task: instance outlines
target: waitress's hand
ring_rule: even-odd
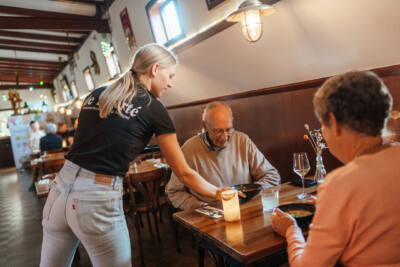
[[[222,199],[221,195],[223,191],[232,190],[232,188],[228,187],[224,187],[222,188],[218,188],[216,194],[215,198],[219,200],[223,200]],[[243,192],[239,191],[238,190],[238,195],[242,197],[242,198],[246,198],[246,196]]]
[[[286,237],[286,232],[289,227],[293,225],[298,225],[293,217],[277,208],[276,207],[271,215],[272,227],[275,232],[284,237]]]

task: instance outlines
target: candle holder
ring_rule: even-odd
[[[315,181],[319,184],[323,182],[326,175],[326,171],[323,162],[322,154],[323,150],[327,148],[326,144],[323,141],[323,137],[321,133],[321,129],[317,129],[311,130],[310,129],[308,124],[303,125],[307,131],[307,135],[304,135],[304,139],[309,141],[313,148],[316,154],[316,171],[314,177],[314,181]]]
[[[229,222],[233,222],[241,220],[240,219],[240,208],[239,203],[238,192],[235,190],[226,190],[228,191],[223,191],[221,194],[222,202],[224,213],[224,217],[225,221]]]

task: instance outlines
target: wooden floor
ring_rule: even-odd
[[[37,199],[35,193],[29,190],[31,183],[31,174],[28,172],[17,172],[14,168],[0,169],[0,267],[35,267],[39,266],[42,237],[42,228],[41,223],[42,209],[44,205],[44,200]],[[165,267],[174,266],[197,266],[197,250],[192,247],[192,239],[189,233],[180,231],[180,241],[183,252],[178,254],[175,250],[173,235],[165,213],[165,218],[160,230],[162,239],[161,243],[150,239],[146,225],[143,229],[143,237],[146,267],[159,266]],[[138,253],[136,243],[136,239],[131,236],[133,261],[133,266],[139,266],[138,262]],[[80,247],[80,266],[86,267],[91,265],[87,255],[83,247]],[[205,261],[205,266],[215,266],[207,255]],[[133,231],[132,224],[128,221],[128,226],[132,234]]]

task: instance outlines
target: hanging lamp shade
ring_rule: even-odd
[[[258,0],[247,0],[242,2],[236,11],[232,12],[227,18],[226,20],[232,22],[237,22],[241,21],[242,25],[242,32],[246,39],[250,42],[254,42],[258,41],[261,37],[263,32],[262,27],[261,17],[273,14],[276,10],[270,5],[263,4]]]

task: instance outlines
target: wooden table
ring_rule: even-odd
[[[127,173],[126,175],[133,174],[138,174],[147,172],[162,168],[169,169],[169,168],[168,164],[166,164],[164,159],[160,158],[156,159],[150,159],[138,162],[134,162],[130,164],[130,168]]]
[[[58,153],[53,153],[42,156],[40,158],[32,159],[30,163],[31,164],[32,174],[32,182],[35,183],[38,179],[39,174],[42,170],[43,169],[43,165],[48,162],[55,161],[62,159],[64,159],[64,157],[67,152],[56,152]]]
[[[223,218],[214,219],[194,211],[184,211],[175,213],[173,216],[176,221],[202,239],[217,247],[225,253],[244,265],[246,265],[286,249],[286,240],[275,233],[274,232],[271,225],[270,212],[263,213],[260,193],[254,198],[240,206],[241,210],[241,221],[233,223],[225,222]],[[282,184],[280,192],[280,204],[291,202],[302,202],[296,198],[297,194],[301,193],[301,187],[296,187],[289,184]],[[305,189],[308,194],[316,191],[317,187],[313,186]]]

